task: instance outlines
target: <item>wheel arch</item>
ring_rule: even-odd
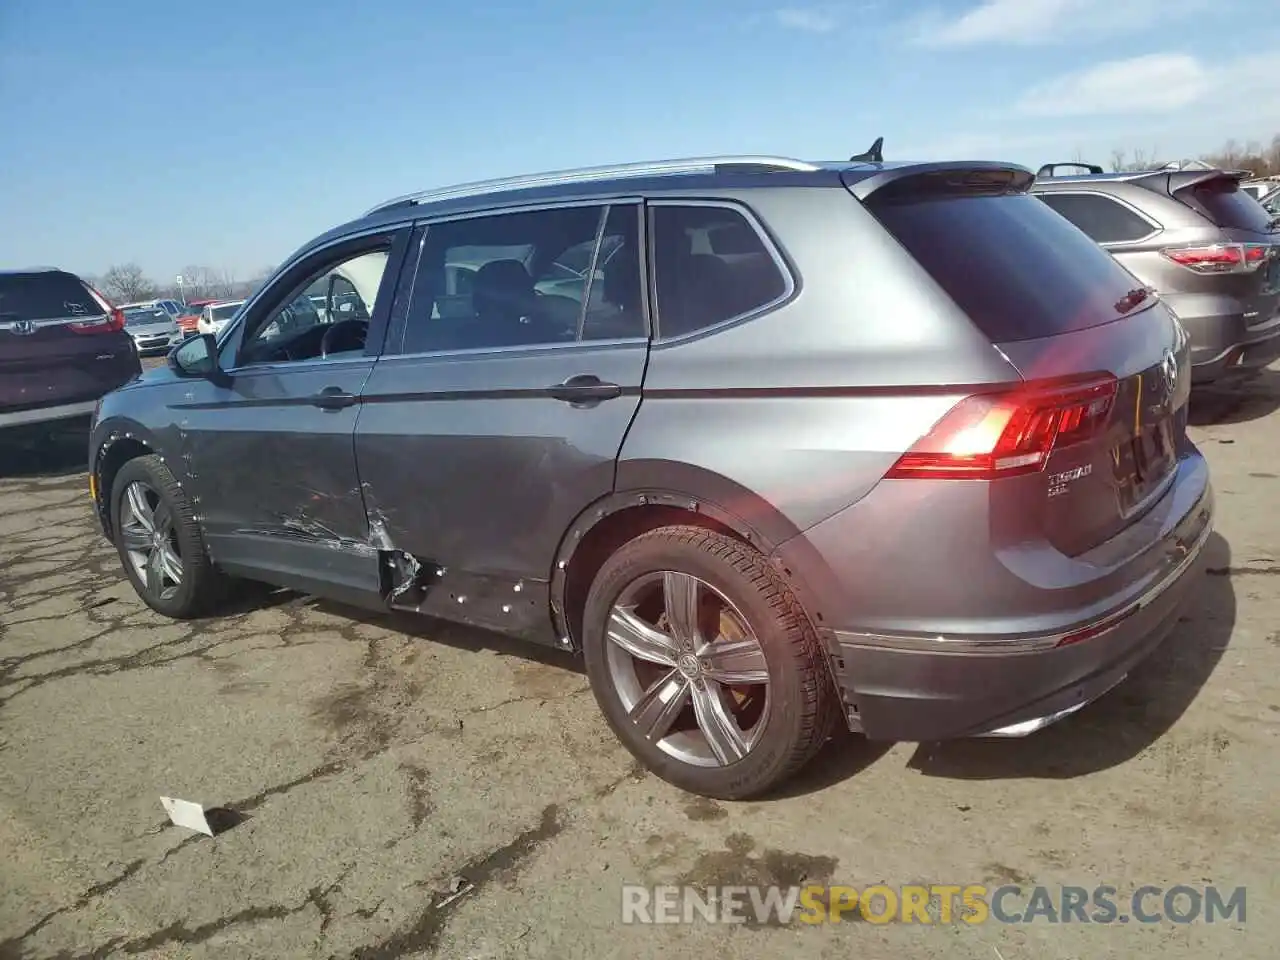
[[[110,493],[116,475],[124,464],[138,457],[155,454],[163,457],[162,449],[150,431],[130,420],[104,421],[95,427],[90,467],[94,504],[103,532],[110,538],[113,534]]]
[[[682,524],[712,528],[754,547],[770,559],[778,546],[801,532],[794,524],[759,495],[723,477],[699,469],[691,473],[685,465],[677,484],[618,490],[594,502],[579,514],[560,541],[550,579],[551,615],[559,636],[569,639],[568,648],[581,650],[581,623],[587,593],[598,571],[607,558],[625,543],[650,530],[669,525]],[[793,577],[779,566],[779,571],[790,584]],[[797,589],[797,595],[805,602],[804,593]]]

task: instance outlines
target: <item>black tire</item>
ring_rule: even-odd
[[[126,462],[116,474],[110,495],[113,537],[124,571],[141,599],[155,611],[173,619],[190,619],[208,612],[225,596],[228,581],[209,561],[201,528],[195,519],[189,500],[167,466],[157,455],[145,455]],[[154,494],[157,514],[163,509],[171,519],[172,533],[170,540],[181,566],[181,580],[176,588],[163,593],[149,587],[136,568],[126,543],[124,499],[133,484],[141,484]]]
[[[834,728],[839,705],[820,643],[796,596],[760,553],[747,544],[713,530],[691,526],[669,526],[650,531],[625,544],[602,565],[589,592],[583,618],[583,650],[588,676],[599,706],[618,738],[642,764],[662,779],[689,792],[717,799],[738,800],[761,796],[785,782],[817,753]],[[642,734],[630,719],[609,667],[607,631],[611,610],[629,584],[658,571],[686,572],[716,589],[745,618],[763,650],[769,676],[770,706],[760,734],[745,757],[722,766],[700,766],[671,755]]]

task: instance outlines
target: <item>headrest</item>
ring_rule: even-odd
[[[533,280],[522,263],[513,259],[490,261],[478,270],[473,281],[472,294],[473,309],[477,315],[499,315],[506,318],[518,318],[531,311],[536,296]]]

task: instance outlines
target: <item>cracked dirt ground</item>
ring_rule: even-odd
[[[873,747],[851,738],[832,745],[784,798],[736,805],[693,799],[640,772],[609,733],[573,663],[474,633],[425,622],[381,621],[293,595],[261,597],[220,618],[187,625],[167,622],[141,606],[92,526],[82,467],[83,436],[0,455],[0,957],[565,957],[730,956],[1018,958],[1273,957],[1280,931],[1278,851],[1280,672],[1280,374],[1271,374],[1243,400],[1213,400],[1194,432],[1214,467],[1220,517],[1206,572],[1178,630],[1150,663],[1092,708],[1027,741]],[[1248,886],[1246,923],[1139,926],[913,926],[849,923],[827,928],[634,927],[619,923],[620,883],[794,883],[802,879],[853,884],[896,883],[1195,884]],[[158,801],[161,793],[235,811],[241,821],[211,840],[168,825]]]

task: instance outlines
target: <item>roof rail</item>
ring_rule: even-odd
[[[478,181],[408,194],[385,201],[366,212],[365,216],[396,206],[424,203],[475,196],[506,190],[589,182],[600,180],[682,174],[713,173],[725,167],[755,168],[762,171],[789,171],[812,172],[821,169],[818,165],[785,157],[745,155],[728,155],[616,164],[578,168]]]

